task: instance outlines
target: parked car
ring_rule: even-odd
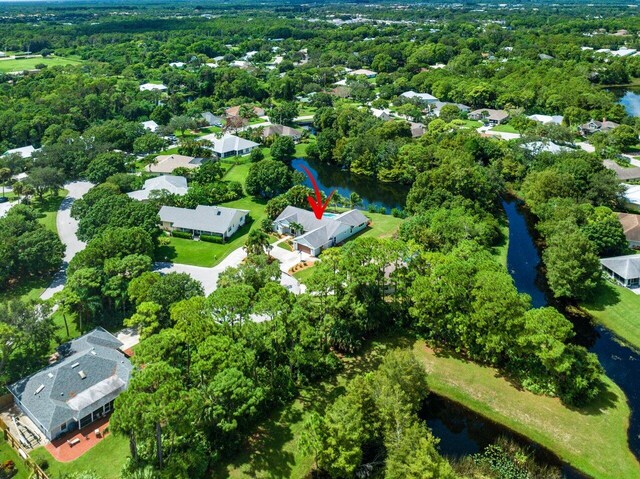
[[[4,197],[0,197],[0,203],[4,203],[9,201],[9,199],[10,198],[2,196]]]

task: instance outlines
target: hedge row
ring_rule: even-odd
[[[175,237],[180,238],[191,239],[193,238],[192,234],[188,232],[178,231],[173,231],[172,234]]]
[[[200,236],[200,240],[202,241],[221,244],[223,243],[223,238],[219,236],[201,234]]]

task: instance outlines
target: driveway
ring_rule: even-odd
[[[57,292],[63,289],[66,279],[66,269],[70,261],[77,253],[85,248],[86,244],[77,238],[78,221],[71,217],[71,207],[74,201],[82,197],[88,190],[94,186],[91,182],[79,181],[65,185],[64,188],[69,191],[67,197],[63,200],[57,213],[56,222],[58,234],[66,249],[63,264],[60,270],[55,276],[50,286],[41,294],[41,299],[45,300],[50,298]]]
[[[218,275],[228,268],[239,266],[246,257],[246,253],[242,247],[231,252],[221,263],[214,267],[209,268],[176,263],[160,262],[154,264],[154,271],[164,274],[173,272],[189,274],[192,278],[200,282],[203,286],[204,292],[207,296],[217,288]],[[305,288],[292,276],[287,273],[289,269],[300,261],[300,256],[298,252],[291,252],[275,246],[271,249],[270,254],[280,262],[280,267],[282,273],[280,284],[295,294],[303,293]],[[309,255],[303,254],[303,259],[310,259]]]
[[[18,201],[16,201],[10,202],[8,201],[4,203],[0,203],[0,218],[4,217],[7,213],[14,205],[18,204]]]

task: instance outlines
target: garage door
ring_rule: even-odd
[[[306,253],[311,254],[311,250],[308,246],[302,245],[297,245],[297,250]]]

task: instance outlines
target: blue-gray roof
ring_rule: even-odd
[[[113,399],[127,387],[132,368],[130,361],[119,349],[123,343],[102,328],[97,328],[81,337],[64,344],[57,349],[61,359],[26,378],[20,380],[8,387],[9,391],[14,395],[22,408],[46,430],[50,431],[73,419],[78,420],[91,411],[90,405],[104,398]]]

